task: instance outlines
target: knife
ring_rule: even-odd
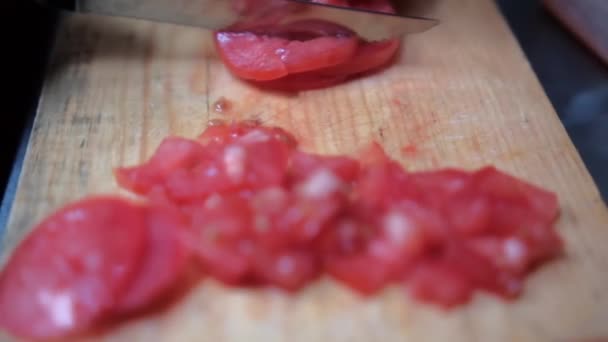
[[[368,10],[354,9],[310,2],[305,0],[37,0],[43,5],[74,12],[123,17],[164,22],[187,26],[193,26],[213,30],[222,30],[236,27],[243,28],[253,28],[257,25],[280,25],[299,20],[316,19],[324,20],[345,26],[366,40],[375,41],[397,38],[407,34],[421,33],[430,29],[438,24],[438,20],[419,15],[428,12],[431,6],[424,6],[425,11],[416,10],[416,15],[412,14],[412,9],[420,6],[399,6],[401,10],[409,13],[392,14]],[[404,3],[431,4],[432,0],[409,0]]]

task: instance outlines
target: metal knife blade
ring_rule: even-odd
[[[253,26],[260,23],[278,25],[305,19],[321,19],[342,25],[352,30],[365,39],[373,41],[395,38],[405,35],[427,31],[438,24],[438,20],[412,15],[391,14],[366,10],[352,9],[310,2],[305,0],[136,0],[77,0],[73,1],[59,0],[38,0],[48,5],[84,13],[125,17],[199,27],[214,30],[221,30],[236,26],[241,27]],[[248,3],[255,3],[255,6],[242,6]]]

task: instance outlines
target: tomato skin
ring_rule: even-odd
[[[133,277],[142,257],[145,237],[144,213],[141,207],[117,198],[106,196],[98,196],[77,201],[60,209],[37,225],[32,232],[16,249],[2,274],[0,281],[0,326],[15,335],[32,339],[45,339],[62,338],[82,333],[107,316]]]

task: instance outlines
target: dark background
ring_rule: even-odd
[[[601,190],[604,198],[608,198],[608,69],[542,8],[538,0],[498,0],[499,4],[572,139]],[[3,19],[0,24],[3,48],[0,57],[5,70],[2,74],[2,81],[8,88],[2,92],[3,120],[0,126],[0,193],[6,193],[0,211],[0,225],[4,224],[13,196],[29,131],[38,100],[46,60],[53,35],[55,19],[52,13],[40,9],[25,0],[4,0],[0,5],[0,11]]]

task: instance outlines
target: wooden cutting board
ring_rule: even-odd
[[[149,23],[88,17],[68,17],[64,22],[44,88],[3,245],[6,254],[40,218],[67,202],[92,193],[117,192],[111,167],[138,163],[149,157],[164,136],[174,134],[193,137],[202,131],[210,118],[254,118],[292,130],[310,151],[351,153],[375,139],[384,144],[391,154],[415,170],[450,166],[472,169],[491,164],[558,193],[563,211],[558,227],[566,242],[567,256],[535,273],[528,282],[522,299],[509,304],[487,295],[477,295],[472,305],[447,313],[414,302],[396,287],[375,298],[365,300],[326,279],[293,298],[271,290],[227,290],[210,280],[190,291],[182,301],[161,314],[127,324],[99,339],[110,341],[365,341],[573,341],[579,338],[608,337],[608,212],[596,188],[503,18],[491,0],[446,0],[436,11],[443,25],[427,33],[407,38],[398,63],[382,73],[337,87],[290,96],[261,92],[234,79],[215,56],[207,32]],[[233,101],[235,114],[214,114],[212,103],[223,96]],[[403,153],[403,146],[416,145],[416,153]]]

